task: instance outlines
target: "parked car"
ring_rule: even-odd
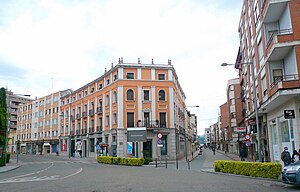
[[[282,175],[282,182],[286,183],[287,184],[297,185],[300,186],[300,161],[298,161],[296,162],[291,164],[284,167],[283,167],[281,175]]]

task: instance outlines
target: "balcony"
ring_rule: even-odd
[[[102,114],[103,112],[103,111],[102,107],[97,107],[97,114]]]
[[[273,81],[271,85],[270,84],[271,91],[270,89],[271,95],[271,96],[276,93],[279,89],[284,89],[297,88],[299,87],[299,83],[298,78],[299,80],[298,74],[290,74],[292,75],[275,76],[273,77]]]
[[[141,127],[152,128],[166,128],[166,122],[160,122],[157,120],[155,121],[138,121],[137,123],[137,127]]]
[[[70,133],[71,136],[74,136],[74,130],[71,130]]]
[[[263,22],[266,23],[270,23],[276,21],[278,21],[280,17],[284,11],[287,5],[290,0],[265,0],[263,3],[262,7],[263,11]]]
[[[70,116],[70,121],[75,121],[75,119],[73,115]]]
[[[82,116],[83,118],[87,118],[87,112],[82,112]]]
[[[76,119],[79,120],[81,119],[81,115],[80,114],[76,114]]]
[[[89,129],[89,133],[94,133],[94,127],[90,127]]]
[[[96,132],[102,132],[103,129],[102,126],[97,126],[96,129],[97,127]]]
[[[89,110],[89,116],[94,116],[94,109],[90,109],[92,110]]]
[[[87,128],[83,128],[82,130],[82,134],[87,134]]]
[[[76,135],[80,135],[80,130],[76,130]]]

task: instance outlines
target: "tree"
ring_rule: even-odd
[[[7,127],[7,109],[6,96],[6,92],[5,88],[2,87],[0,90],[0,146],[5,146],[6,131]]]

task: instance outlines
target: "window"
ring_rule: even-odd
[[[102,88],[102,84],[99,84],[98,87],[99,90],[103,89]]]
[[[107,114],[105,124],[107,126],[109,126],[109,116]]]
[[[117,101],[117,93],[118,92],[114,91],[113,96],[113,103],[116,103]]]
[[[110,96],[106,95],[105,100],[105,106],[108,106],[109,104],[109,97]]]
[[[159,113],[160,123],[160,127],[162,128],[166,128],[166,113],[165,112],[161,112]]]
[[[127,89],[127,100],[134,100],[134,94],[133,90],[129,89],[128,91]]]
[[[113,124],[117,124],[117,114],[115,112],[113,115],[113,123],[112,121]]]
[[[90,146],[90,152],[94,152],[95,148],[95,139],[94,138],[90,138],[89,140]]]
[[[127,128],[130,127],[134,127],[134,112],[127,112]]]
[[[158,80],[165,80],[165,74],[158,74]]]
[[[113,78],[114,81],[118,80],[117,79],[117,74],[115,74]]]
[[[165,91],[164,90],[160,90],[159,93],[159,101],[165,101]]]
[[[163,135],[162,139],[163,145],[163,147],[161,149],[161,155],[168,155],[167,144],[167,135]]]
[[[149,98],[150,94],[150,91],[148,90],[144,90],[144,101],[149,101],[150,99],[149,100],[150,96]]]
[[[262,95],[265,96],[267,95],[267,89],[266,82],[266,78],[265,75],[261,81],[262,87]]]
[[[134,79],[134,73],[127,73],[126,78],[129,79]]]
[[[106,81],[106,85],[109,85],[110,82],[108,78]]]

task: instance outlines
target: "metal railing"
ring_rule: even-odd
[[[97,107],[97,114],[103,113],[103,111],[102,107]]]
[[[279,83],[277,82],[288,81],[298,80],[298,74],[289,74],[291,75],[276,76],[273,77],[273,81],[271,85],[269,86],[272,88],[276,85]]]
[[[270,35],[269,39],[268,40],[267,47],[269,47],[269,46],[273,40],[274,38],[274,36],[281,35],[290,34],[292,33],[292,29],[291,28],[287,29],[275,30],[269,31]]]
[[[141,127],[152,128],[166,128],[166,122],[161,122],[157,120],[155,121],[138,121],[137,123],[137,127]]]
[[[94,109],[90,109],[92,110],[89,110],[89,115],[92,116],[94,115]]]
[[[76,114],[76,118],[78,121],[81,117],[81,115],[80,114]]]
[[[85,118],[87,117],[87,112],[83,111],[85,112],[82,112],[82,117]]]
[[[102,128],[103,130],[102,126],[97,126],[96,129],[97,132],[102,132]]]

